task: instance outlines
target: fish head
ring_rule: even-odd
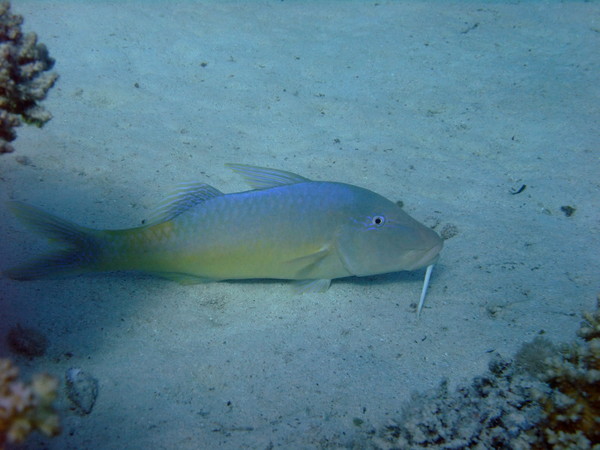
[[[443,241],[437,233],[408,215],[400,206],[371,191],[360,189],[361,191],[355,196],[346,216],[344,225],[339,229],[337,244],[339,255],[346,269],[353,275],[364,276],[407,270],[415,270],[435,263],[443,246]]]

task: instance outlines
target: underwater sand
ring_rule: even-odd
[[[296,296],[286,281],[225,282],[189,287],[142,275],[114,274],[35,282],[0,281],[0,356],[12,356],[26,375],[44,370],[62,378],[70,367],[80,367],[99,380],[99,394],[91,415],[77,415],[64,397],[60,400],[63,434],[51,440],[34,435],[25,448],[77,449],[158,448],[333,448],[367,444],[370,430],[378,430],[399,413],[412,392],[433,388],[445,377],[452,387],[484,371],[493,352],[509,357],[524,343],[541,334],[555,342],[572,341],[582,310],[591,310],[600,287],[599,102],[600,3],[379,2],[141,2],[13,1],[12,8],[48,47],[61,77],[43,105],[55,116],[43,129],[19,127],[15,153],[0,156],[0,270],[38,254],[47,245],[12,218],[3,203],[10,199],[27,202],[84,225],[101,228],[136,227],[179,181],[204,181],[228,193],[247,189],[242,180],[222,164],[234,161],[292,171],[312,179],[353,183],[404,203],[407,212],[439,231],[455,227],[458,233],[446,241],[420,321],[414,315],[424,271],[334,281],[328,293]],[[50,344],[45,356],[30,360],[10,354],[5,337],[16,323],[42,331]],[[569,218],[561,209],[565,205],[577,209]]]

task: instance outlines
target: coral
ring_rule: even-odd
[[[582,338],[587,342],[591,344],[591,342],[597,339],[600,339],[600,294],[597,298],[597,310],[593,313],[587,312],[583,314],[584,322],[578,332],[578,336]]]
[[[367,438],[372,448],[384,449],[409,448],[432,448],[453,449],[457,448],[570,449],[600,449],[600,295],[597,312],[584,314],[585,321],[577,334],[583,339],[568,346],[559,347],[542,338],[538,338],[522,347],[511,363],[497,356],[491,362],[487,373],[474,379],[470,385],[460,387],[453,393],[449,393],[445,381],[437,390],[415,395],[405,408],[403,416],[379,431],[376,436]]]
[[[8,359],[0,359],[0,449],[4,448],[6,443],[22,443],[30,432],[37,430],[48,436],[54,436],[60,432],[58,416],[53,408],[52,403],[56,397],[58,382],[56,378],[46,374],[36,374],[31,383],[27,384],[20,380],[18,368]]]
[[[511,363],[496,355],[491,362],[487,373],[474,379],[470,385],[460,387],[453,393],[448,392],[447,383],[443,382],[437,390],[415,395],[405,409],[402,417],[386,426],[373,441],[373,447],[381,449],[419,448],[441,448],[445,449],[474,448],[502,448],[527,449],[538,439],[532,431],[543,416],[543,411],[540,405],[534,402],[531,392],[532,387],[544,392],[545,388],[543,383],[528,376],[520,374]]]
[[[584,449],[600,443],[600,295],[597,300],[597,309],[595,313],[584,313],[585,321],[578,333],[583,340],[563,348],[557,355],[546,360],[547,370],[540,376],[553,390],[548,394],[538,394],[539,402],[543,405],[546,417],[540,425],[544,431],[539,448],[551,447],[555,449],[577,448]]]
[[[518,370],[539,378],[544,375],[548,367],[546,362],[549,358],[553,358],[557,354],[558,350],[554,344],[547,339],[538,336],[533,341],[523,344],[514,357],[514,363]]]
[[[21,125],[21,119],[26,123],[41,127],[53,116],[37,103],[44,99],[48,91],[54,84],[58,76],[55,72],[47,72],[52,68],[54,61],[49,55],[45,45],[37,42],[37,35],[32,32],[24,34],[21,30],[22,16],[10,14],[10,2],[0,2],[0,154],[11,152],[15,149],[9,144],[17,137],[14,128]]]

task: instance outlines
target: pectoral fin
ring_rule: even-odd
[[[318,266],[331,252],[331,247],[326,245],[314,252],[303,256],[292,259],[286,262],[288,264],[297,267],[297,270],[295,279],[315,279],[315,274],[318,270]]]

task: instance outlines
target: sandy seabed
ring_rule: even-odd
[[[331,448],[352,446],[397,416],[412,393],[437,386],[444,377],[454,386],[484,371],[493,352],[509,357],[523,344],[542,334],[553,342],[571,341],[583,310],[591,310],[600,287],[599,74],[600,4],[583,2],[321,2],[13,1],[12,8],[48,47],[61,77],[43,105],[55,116],[43,129],[19,127],[15,153],[0,157],[0,249],[2,270],[38,253],[45,244],[10,216],[4,201],[21,200],[84,225],[105,229],[137,226],[179,181],[202,181],[229,193],[247,189],[242,180],[223,165],[229,161],[290,170],[312,179],[353,183],[404,203],[407,212],[439,231],[453,229],[459,232],[446,241],[420,321],[414,313],[424,273],[402,273],[334,281],[328,293],[297,296],[286,282],[262,280],[187,286],[141,275],[115,274],[32,282],[0,281],[0,356],[12,355],[26,375],[44,370],[62,378],[70,367],[81,368],[98,379],[99,391],[92,413],[81,417],[61,396],[62,435],[50,440],[34,437],[28,447],[57,449],[178,448]],[[31,360],[11,354],[4,337],[15,324],[36,328],[49,339],[46,355]],[[576,211],[568,217],[562,209],[567,205]]]

